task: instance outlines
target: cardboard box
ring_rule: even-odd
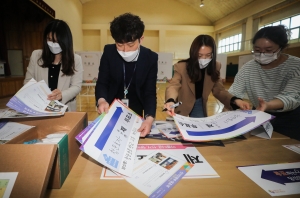
[[[45,194],[52,167],[57,149],[57,145],[52,144],[50,145],[28,145],[18,144],[16,145],[10,144],[6,145],[0,145],[0,172],[19,172],[17,177],[10,196],[12,198],[41,197]]]
[[[35,126],[35,127],[21,134],[0,147],[1,150],[7,146],[15,146],[15,152],[20,162],[28,160],[25,154],[23,157],[18,155],[20,146],[32,146],[36,148],[49,147],[49,145],[42,144],[30,145],[23,145],[23,142],[28,141],[35,139],[39,139],[44,138],[49,134],[59,132],[64,132],[68,134],[58,143],[60,144],[54,145],[55,149],[54,154],[50,152],[44,153],[39,160],[35,162],[38,166],[39,161],[49,160],[53,155],[54,161],[53,165],[44,168],[51,170],[50,176],[48,178],[43,176],[47,182],[49,178],[49,188],[60,188],[65,180],[68,174],[76,160],[80,152],[79,148],[80,144],[76,141],[75,136],[84,129],[87,125],[88,121],[87,117],[87,113],[83,112],[66,112],[64,116],[58,117],[27,118],[9,119],[9,121]],[[31,169],[31,167],[27,167],[19,170]],[[34,153],[31,153],[27,155],[34,155]],[[0,167],[0,171],[2,171],[1,165]],[[22,182],[26,183],[26,179]],[[10,164],[5,165],[10,167]],[[40,192],[44,192],[44,188],[43,190]],[[39,150],[35,151],[35,153]],[[21,171],[14,171],[19,172]]]

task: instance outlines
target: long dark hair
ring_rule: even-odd
[[[191,45],[189,53],[189,58],[185,60],[179,61],[180,62],[186,62],[187,64],[187,71],[188,75],[193,83],[198,82],[201,78],[201,72],[205,70],[200,69],[198,60],[200,47],[204,46],[211,47],[212,49],[212,60],[206,68],[208,75],[210,75],[213,82],[216,82],[219,78],[219,72],[216,68],[216,47],[214,39],[211,36],[207,35],[198,35],[194,40]]]
[[[71,31],[67,23],[61,20],[56,19],[52,21],[46,26],[46,27],[44,31],[43,38],[43,49],[42,54],[38,61],[38,64],[42,67],[47,67],[51,65],[54,60],[55,56],[50,50],[47,43],[47,37],[50,32],[54,40],[54,33],[56,36],[57,42],[60,46],[62,50],[61,55],[62,71],[65,75],[69,76],[73,75],[75,70],[74,57],[73,44]]]

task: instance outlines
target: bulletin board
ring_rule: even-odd
[[[158,52],[158,69],[157,78],[157,82],[166,82],[167,80],[172,78],[173,68],[173,53]]]
[[[82,59],[83,69],[84,69],[83,76],[83,81],[88,82],[96,82],[96,81],[98,77],[98,72],[100,64],[100,60],[102,55],[102,52],[98,51],[78,51],[80,52],[76,52],[76,54],[80,55]]]

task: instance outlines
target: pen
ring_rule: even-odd
[[[182,104],[181,100],[180,102],[174,104],[169,107],[172,108],[172,109],[177,107]],[[161,111],[167,111],[169,109],[165,108]]]

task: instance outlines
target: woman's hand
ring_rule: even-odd
[[[54,89],[56,90],[53,90],[51,94],[49,94],[47,99],[52,101],[53,100],[61,100],[62,98],[62,92],[58,89]]]
[[[164,104],[164,109],[168,109],[166,111],[169,116],[171,116],[175,115],[174,108],[171,108],[172,105],[174,105],[174,102],[169,102]]]
[[[258,98],[259,104],[257,108],[256,106],[256,110],[265,111],[267,108],[267,102],[262,99],[263,98]]]
[[[242,110],[250,110],[250,104],[249,103],[244,101],[240,99],[237,99],[234,101],[237,106]]]

